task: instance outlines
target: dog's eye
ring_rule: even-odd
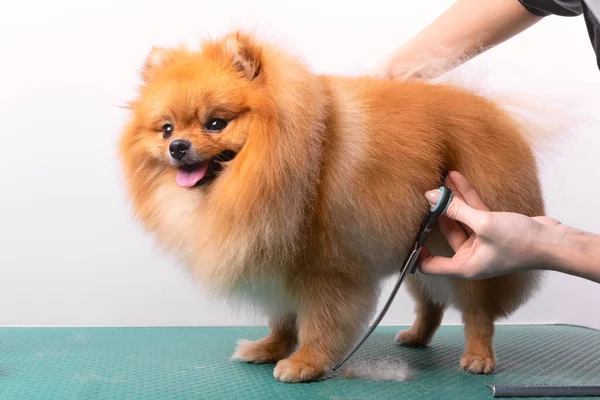
[[[163,138],[167,139],[168,138],[172,135],[174,128],[172,124],[168,123],[162,126],[163,135]]]
[[[212,118],[206,123],[205,128],[208,131],[212,133],[217,133],[221,131],[226,127],[228,123],[226,120],[218,118]]]

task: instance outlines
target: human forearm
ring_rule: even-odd
[[[522,6],[518,0],[457,0],[454,4],[423,30],[391,54],[378,68],[378,72],[396,78],[403,76],[414,77],[428,77],[445,72],[492,47],[503,42],[526,29],[539,21],[541,17],[533,15]]]
[[[600,283],[600,235],[595,234],[562,225],[554,227],[555,231],[553,235],[554,239],[541,246],[541,253],[543,258],[548,265],[549,269],[591,280]]]

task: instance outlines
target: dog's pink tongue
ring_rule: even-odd
[[[203,178],[206,173],[208,166],[209,162],[207,161],[201,164],[200,166],[190,172],[182,170],[179,170],[176,179],[177,184],[182,187],[191,187],[195,185],[199,181]]]

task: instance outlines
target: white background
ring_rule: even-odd
[[[351,2],[302,1],[269,5],[266,1],[75,1],[57,0],[52,2],[12,1],[0,5],[0,305],[0,324],[13,326],[112,325],[218,325],[263,323],[260,317],[234,313],[210,299],[189,278],[184,268],[154,248],[151,240],[131,218],[123,194],[114,146],[127,114],[119,107],[132,97],[142,61],[152,45],[195,44],[207,35],[215,36],[237,26],[256,27],[305,56],[317,72],[354,73],[368,69],[448,7],[451,1],[395,2],[381,1]],[[573,99],[579,101],[575,108],[581,117],[596,117],[600,109],[600,77],[582,18],[551,17],[514,39],[478,58],[499,78],[497,82],[519,88],[524,93],[549,93],[558,100]],[[600,233],[600,173],[596,162],[600,148],[600,123],[589,119],[571,131],[563,142],[546,155],[541,166],[549,214],[573,226]],[[600,286],[580,279],[551,273],[542,292],[506,323],[564,322],[600,327]],[[410,324],[413,318],[413,304],[402,289],[384,324]],[[443,321],[448,324],[461,322],[457,313],[451,311]]]

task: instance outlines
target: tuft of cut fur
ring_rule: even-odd
[[[403,382],[409,380],[414,377],[414,372],[406,362],[393,357],[386,357],[382,358],[367,359],[358,361],[349,366],[345,371],[344,376],[352,379],[359,378],[373,380],[396,381]]]
[[[534,152],[521,124],[495,101],[454,84],[419,81],[393,81],[366,76],[352,77],[315,74],[299,56],[245,32],[235,31],[220,38],[203,40],[199,51],[180,47],[152,51],[141,74],[143,82],[131,106],[131,116],[120,137],[119,152],[133,214],[165,249],[181,257],[207,291],[226,300],[250,304],[268,316],[270,335],[255,342],[239,341],[234,359],[250,362],[275,362],[274,377],[285,382],[315,381],[346,354],[374,314],[383,281],[396,273],[429,206],[422,194],[438,184],[442,169],[458,170],[467,177],[491,209],[543,216],[544,206]],[[455,306],[464,315],[466,346],[459,364],[470,373],[489,373],[495,369],[493,342],[495,320],[510,315],[530,298],[540,283],[540,273],[531,271],[477,281],[469,281],[416,274],[405,281],[417,305],[415,324],[396,338],[402,345],[421,346],[429,343],[440,323],[446,307]],[[209,180],[194,187],[179,187],[176,178],[181,170],[168,149],[174,140],[189,141],[189,152],[198,160],[215,162],[222,168]],[[452,252],[443,238],[436,232],[427,244],[435,255]],[[215,117],[228,122],[220,132],[209,132],[205,125]],[[218,157],[224,150],[236,156],[225,162]],[[174,128],[167,136],[162,129],[167,123]]]

